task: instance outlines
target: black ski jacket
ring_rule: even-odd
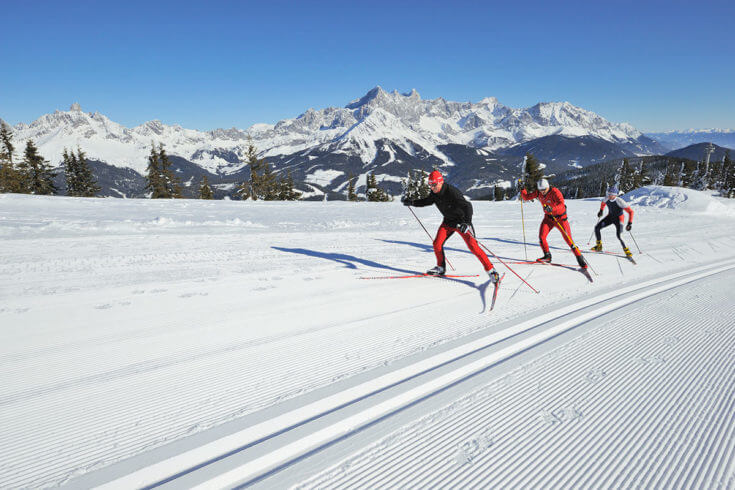
[[[427,197],[411,201],[411,205],[417,207],[423,207],[435,204],[444,217],[443,223],[451,227],[456,227],[460,223],[466,223],[471,224],[473,212],[472,204],[466,200],[459,189],[445,182],[438,193],[431,192]]]

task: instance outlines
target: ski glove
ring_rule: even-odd
[[[413,205],[413,201],[412,200],[407,198],[408,197],[403,197],[401,200],[402,204],[405,206],[411,206]]]
[[[466,233],[467,231],[471,226],[471,224],[469,223],[460,223],[457,225],[457,229],[462,233]]]
[[[597,217],[600,218],[602,217],[603,212],[602,208],[597,214]]]
[[[626,227],[626,231],[630,231],[632,227],[632,223],[630,222],[629,222]]]
[[[543,206],[544,211],[549,214],[552,214],[552,208],[549,204]]]

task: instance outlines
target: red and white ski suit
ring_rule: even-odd
[[[537,190],[529,193],[524,189],[521,190],[521,198],[526,201],[537,199],[541,202],[545,215],[540,226],[539,233],[539,239],[541,247],[544,253],[549,253],[549,246],[547,240],[547,236],[552,228],[562,227],[564,231],[560,231],[565,241],[572,249],[575,256],[580,256],[581,252],[574,244],[571,238],[572,234],[567,218],[565,201],[561,192],[556,187],[551,187],[545,195]]]

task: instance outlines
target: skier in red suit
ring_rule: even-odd
[[[578,261],[579,266],[586,269],[588,266],[578,247],[575,246],[571,238],[571,230],[567,218],[565,201],[561,192],[558,188],[550,187],[547,179],[542,179],[537,182],[537,190],[529,193],[523,188],[521,192],[521,198],[526,201],[535,199],[539,199],[543,207],[545,215],[539,230],[539,238],[541,247],[544,255],[536,260],[540,262],[551,262],[551,258],[547,237],[551,229],[562,227],[561,233],[564,239],[571,248]]]

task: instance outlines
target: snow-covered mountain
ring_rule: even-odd
[[[414,89],[410,93],[386,92],[379,86],[341,108],[309,109],[298,117],[273,124],[257,124],[245,130],[235,128],[201,131],[166,125],[156,120],[129,129],[98,113],[85,113],[76,102],[68,111],[44,115],[29,125],[21,123],[13,127],[16,140],[33,139],[44,156],[54,164],[59,164],[63,149],[81,147],[91,160],[143,174],[152,142],[163,142],[168,153],[190,163],[220,183],[235,182],[244,175],[244,154],[250,136],[262,155],[268,158],[279,171],[287,168],[314,192],[343,192],[349,174],[358,177],[358,186],[364,183],[367,172],[374,171],[380,180],[396,188],[408,169],[440,167],[459,178],[466,189],[487,187],[508,177],[519,156],[537,140],[543,143],[537,152],[553,146],[557,172],[570,165],[579,166],[621,155],[651,154],[662,150],[656,143],[628,124],[616,124],[567,102],[540,103],[524,110],[502,106],[494,96],[475,103],[446,101],[442,98],[423,100]],[[185,182],[195,176],[179,168]],[[590,146],[603,145],[590,153]]]
[[[692,129],[684,131],[673,131],[654,133],[646,133],[647,136],[657,141],[669,149],[674,150],[682,148],[699,143],[711,143],[730,148],[735,147],[735,129]]]

